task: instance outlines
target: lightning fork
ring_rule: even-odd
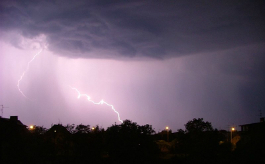
[[[33,57],[28,63],[26,68],[20,77],[20,79],[18,81],[17,86],[19,91],[25,98],[29,99],[22,91],[20,88],[20,82],[23,78],[26,72],[28,71],[30,64],[36,57],[37,56],[41,53],[43,49],[41,49],[38,53],[33,56]]]
[[[70,86],[69,87],[74,90],[78,93],[78,97],[77,97],[78,99],[82,97],[86,97],[88,101],[96,105],[102,105],[104,104],[110,107],[111,107],[112,110],[117,114],[118,118],[118,120],[122,123],[124,122],[120,119],[120,115],[119,113],[114,107],[114,106],[108,103],[103,100],[99,101],[101,102],[96,102],[92,100],[91,100],[90,96],[89,96],[86,94],[81,94],[79,90]]]

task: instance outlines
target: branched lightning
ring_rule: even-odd
[[[79,90],[70,86],[70,88],[74,90],[78,93],[78,97],[77,97],[78,99],[82,97],[86,97],[88,101],[96,105],[102,105],[104,104],[112,108],[113,111],[117,114],[118,118],[118,119],[122,124],[123,122],[120,118],[119,112],[117,111],[116,110],[113,105],[109,104],[103,100],[102,100],[99,102],[95,102],[92,100],[91,100],[90,96],[89,96],[86,94],[81,94]]]
[[[19,91],[24,97],[29,99],[22,91],[20,88],[20,82],[23,78],[26,72],[28,71],[30,64],[36,57],[37,56],[41,53],[43,49],[41,49],[38,53],[33,56],[33,57],[28,63],[26,68],[22,74],[19,80],[18,81],[17,86]]]

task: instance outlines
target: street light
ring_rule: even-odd
[[[33,124],[32,126],[31,124],[29,127],[30,130],[33,130],[34,128]]]
[[[232,142],[232,134],[235,129],[233,126],[231,129],[231,144]]]
[[[169,127],[167,125],[166,128],[165,128],[167,132],[167,141],[169,141]]]

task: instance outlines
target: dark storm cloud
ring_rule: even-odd
[[[19,32],[26,37],[32,37],[42,34],[46,34],[49,44],[49,48],[57,54],[75,58],[80,57],[87,58],[91,57],[102,58],[136,57],[143,56],[159,58],[171,57],[203,52],[209,52],[241,46],[264,42],[264,13],[265,9],[264,1],[193,1],[115,1],[33,1],[29,0],[21,1],[9,1],[1,1],[0,10],[1,25],[0,25],[1,31],[15,31]],[[108,54],[101,53],[93,54],[96,50],[105,50]]]
[[[187,57],[187,62],[185,62],[185,70],[187,70],[187,74],[191,73],[195,77],[200,77],[194,82],[196,87],[192,85],[185,89],[184,97],[192,98],[199,103],[205,103],[206,105],[201,107],[204,109],[210,106],[217,108],[230,114],[234,112],[237,116],[233,118],[234,122],[236,120],[241,124],[253,122],[257,122],[258,114],[260,109],[264,114],[265,101],[264,103],[265,93],[265,67],[264,63],[265,59],[265,43],[260,45],[238,47],[233,49],[212,53]],[[242,116],[238,113],[245,114],[247,118],[239,118],[238,115]],[[185,79],[185,84],[191,83],[189,78]],[[191,87],[194,87],[189,95],[186,95]],[[200,85],[196,85],[200,80],[202,81]],[[200,89],[199,95],[196,90]],[[214,111],[217,109],[211,109]],[[256,118],[251,120],[250,118]],[[196,108],[201,108],[199,107],[193,107]]]

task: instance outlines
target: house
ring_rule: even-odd
[[[262,117],[261,119],[260,117],[260,122],[256,123],[249,124],[239,125],[241,128],[241,132],[256,132],[254,131],[258,132],[263,131],[265,130],[265,126],[264,117]]]
[[[25,156],[26,155],[31,153],[27,153],[28,143],[27,143],[30,133],[26,125],[24,125],[20,120],[19,121],[17,116],[12,116],[9,118],[4,118],[0,117],[0,154],[1,162],[4,163],[19,163]]]
[[[241,129],[240,135],[241,139],[240,140],[240,144],[247,145],[245,144],[250,144],[255,145],[255,144],[260,146],[265,144],[264,140],[265,136],[265,126],[264,117],[262,117],[261,119],[260,117],[260,122],[256,123],[246,124],[240,125]]]
[[[0,117],[0,131],[1,135],[5,138],[5,137],[9,138],[10,137],[17,137],[22,135],[29,134],[29,132],[26,125],[24,125],[19,119],[18,121],[18,116],[10,116],[10,118],[4,118]]]
[[[54,151],[56,155],[72,155],[73,151],[73,144],[71,134],[63,125],[59,124],[58,125],[54,125],[44,134],[44,138],[47,143],[51,143],[53,145]]]

